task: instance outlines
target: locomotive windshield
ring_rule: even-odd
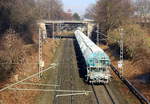
[[[96,68],[93,67],[91,68],[87,68],[90,70],[88,71],[95,72],[105,72],[106,70],[106,68],[98,68],[94,67]]]

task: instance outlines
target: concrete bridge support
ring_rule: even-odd
[[[43,39],[46,39],[47,37],[47,32],[45,23],[38,23],[42,36]]]
[[[90,37],[91,37],[91,34],[94,28],[95,24],[93,23],[87,23],[87,36]]]

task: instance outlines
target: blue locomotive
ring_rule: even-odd
[[[87,69],[86,81],[89,83],[95,83],[93,84],[102,83],[108,83],[110,79],[111,75],[110,74],[109,68],[110,64],[110,60],[108,55],[100,48],[94,43],[83,33],[79,30],[76,30],[75,32],[75,36],[78,43],[81,51],[85,60],[87,68],[86,66],[86,71]]]

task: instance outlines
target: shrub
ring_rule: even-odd
[[[19,35],[13,32],[14,33],[10,33],[10,31],[6,33],[1,40],[1,44],[2,48],[0,51],[1,55],[0,53],[0,74],[1,72],[0,81],[2,81],[7,80],[11,75],[12,73],[16,71],[18,64],[22,63],[24,55],[23,46],[24,44],[22,40]]]
[[[136,53],[137,49],[139,49],[141,47],[145,46],[147,44],[146,39],[146,33],[147,35],[146,31],[142,30],[140,26],[135,24],[134,25],[132,24],[133,25],[129,24],[131,25],[127,25],[120,27],[124,29],[123,35],[124,47],[126,52],[124,53],[128,53],[126,54],[130,56],[129,57],[133,58]],[[119,46],[120,36],[120,34],[119,29],[121,28],[119,28],[114,30],[110,32],[109,33],[109,37],[112,37],[108,39],[110,45],[111,44],[116,44],[116,42]]]
[[[149,65],[150,57],[150,51],[148,39],[149,38],[146,31],[142,29],[139,25],[135,24],[129,24],[131,25],[127,25],[120,27],[124,29],[123,42],[124,40],[124,52],[126,57],[127,55],[129,59],[130,58],[135,62],[142,66],[146,69],[150,68],[150,63]],[[108,36],[112,38],[108,38],[108,41],[109,45],[114,45],[114,44],[118,46],[119,48],[119,42],[118,42],[120,39],[120,35],[119,28],[109,32]]]
[[[12,59],[11,61],[10,57],[6,56],[0,56],[0,73],[1,73],[0,77],[0,81],[4,81],[8,79],[11,75],[11,72],[12,74],[15,70],[15,66],[16,65],[12,64]]]
[[[27,37],[30,43],[32,42],[32,35],[31,30],[32,28],[30,27],[35,27],[36,25],[36,21],[38,18],[36,17],[38,17],[36,13],[36,5],[34,0],[0,0],[0,36],[1,38],[3,34],[10,28],[14,29],[16,32],[22,34],[22,37]],[[24,34],[25,33],[27,34]]]

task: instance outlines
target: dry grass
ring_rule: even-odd
[[[1,48],[0,52],[1,50],[0,59],[0,72],[1,74],[0,81],[6,81],[10,76],[11,78],[12,73],[14,73],[16,71],[17,67],[16,63],[22,63],[24,55],[23,44],[24,44],[22,39],[17,35],[19,34],[13,33],[8,33],[4,34],[4,35],[1,40]]]
[[[31,45],[25,45],[24,44],[23,49],[25,52],[24,58],[24,62],[23,64],[19,64],[17,65],[17,69],[16,71],[9,80],[8,82],[3,84],[3,83],[0,85],[6,86],[6,84],[8,84],[13,83],[17,81],[25,78],[28,77],[28,76],[38,72],[38,52],[35,48],[34,44],[29,44]],[[30,91],[11,91],[7,90],[0,93],[0,101],[4,104],[32,104],[34,103],[35,95],[36,97],[39,93],[40,92]],[[48,39],[45,43],[43,47],[43,56],[45,63],[45,68],[49,66],[52,61],[53,55],[55,52],[56,47],[58,47],[59,43],[59,41],[54,41],[50,39]],[[38,88],[34,86],[24,85],[18,85],[13,87],[28,88]],[[38,77],[37,77],[30,79],[27,81],[25,82],[38,82],[39,84],[39,80]],[[18,78],[16,80],[16,76],[17,74]]]
[[[143,84],[136,79],[134,78],[137,76],[139,76],[148,72],[150,71],[148,71],[142,67],[142,66],[137,63],[133,63],[133,61],[131,60],[124,60],[124,67],[123,74],[126,78],[130,80],[133,85],[144,94],[144,96],[148,98],[150,101],[150,85],[148,84]],[[112,51],[108,46],[104,45],[100,45],[100,49],[101,48],[110,56],[111,62],[117,69],[117,64],[119,60],[118,59],[118,58],[114,56]],[[113,77],[115,80],[119,80],[116,75],[112,72]],[[124,90],[123,88],[122,90]]]

